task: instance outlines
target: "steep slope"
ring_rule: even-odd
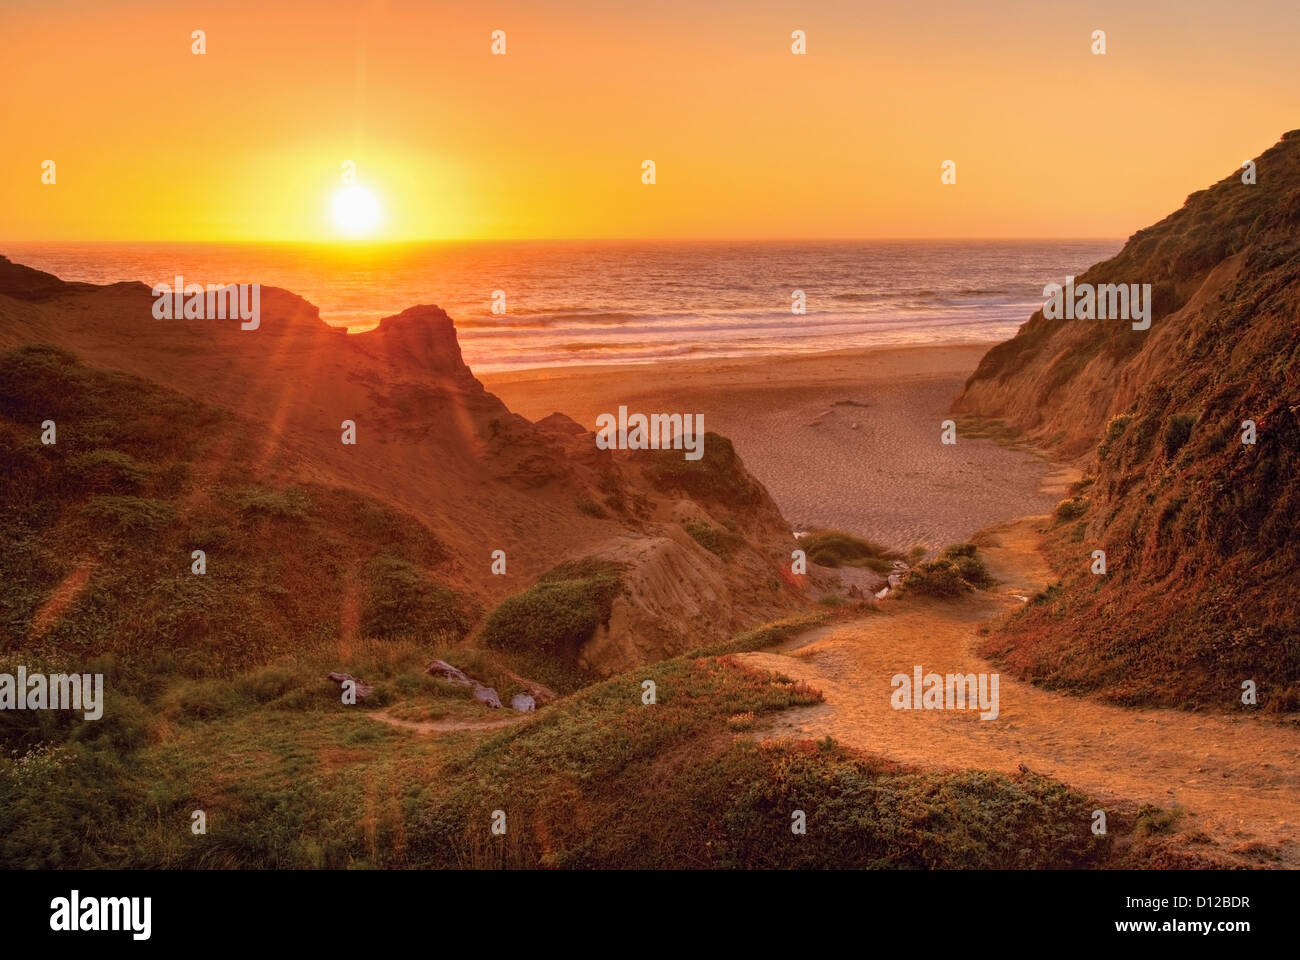
[[[67,350],[89,365],[124,372],[230,415],[228,423],[211,422],[202,436],[206,466],[194,464],[189,493],[204,495],[207,474],[236,468],[248,482],[350,490],[420,522],[446,551],[437,578],[488,608],[531,584],[558,564],[597,555],[616,561],[625,572],[596,647],[583,653],[583,666],[602,674],[712,641],[802,604],[802,594],[779,575],[793,545],[787,523],[723,440],[706,445],[704,464],[755,493],[746,503],[694,503],[688,489],[650,477],[640,459],[629,453],[599,450],[587,429],[551,418],[538,426],[516,415],[484,388],[462,360],[452,319],[435,306],[412,307],[364,334],[346,335],[320,321],[316,307],[286,291],[263,287],[258,329],[241,330],[239,320],[155,319],[151,291],[141,284],[73,285],[0,258],[0,349],[43,343]],[[32,384],[18,384],[8,399],[15,409],[10,433],[15,443],[33,443],[47,415],[30,403]],[[666,570],[696,570],[697,608],[675,611],[658,597]],[[727,557],[709,550],[687,532],[689,519],[729,531],[736,539]],[[506,573],[493,572],[493,552],[505,551]],[[344,420],[355,424],[355,444],[343,443]],[[80,428],[75,418],[58,426],[70,436]],[[237,446],[241,459],[225,463]]]
[[[1063,586],[1039,598],[984,648],[1008,667],[1048,685],[1097,692],[1114,700],[1241,710],[1244,682],[1258,687],[1259,708],[1284,712],[1300,709],[1300,582],[1294,573],[1300,558],[1300,282],[1300,131],[1293,131],[1255,161],[1258,183],[1243,184],[1241,170],[1189,198],[1181,210],[1133,236],[1115,258],[1090,268],[1075,283],[1151,283],[1154,307],[1149,331],[1134,331],[1127,320],[1052,320],[1037,311],[1013,339],[990,350],[954,404],[954,412],[999,420],[1082,467],[1086,478],[1058,510],[1051,544]],[[1106,574],[1090,573],[1095,550],[1105,551]]]
[[[465,589],[450,551],[421,522],[378,501],[338,488],[278,481],[271,470],[254,471],[256,424],[134,377],[85,367],[66,351],[36,344],[0,355],[0,455],[5,477],[0,499],[0,654],[23,658],[40,657],[77,667],[102,656],[135,675],[225,675],[308,649],[341,653],[360,636],[439,643],[459,641],[482,611]],[[50,445],[32,428],[47,420],[54,422]]]

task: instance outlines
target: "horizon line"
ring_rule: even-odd
[[[313,246],[346,249],[352,248],[476,244],[543,243],[762,243],[863,243],[1022,242],[1104,242],[1127,241],[1130,236],[931,236],[921,237],[873,236],[739,237],[560,237],[476,238],[427,238],[392,240],[284,240],[217,239],[207,240],[147,239],[91,240],[65,239],[0,239],[0,248],[9,245],[68,244],[93,245],[233,245],[256,246]]]

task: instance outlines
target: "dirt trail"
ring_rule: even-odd
[[[982,721],[977,710],[893,710],[890,678],[919,664],[925,673],[994,673],[998,670],[975,653],[980,624],[1009,612],[1055,579],[1038,550],[1044,518],[1030,518],[988,530],[981,538],[981,552],[998,586],[956,602],[903,598],[883,605],[881,614],[810,631],[772,650],[739,657],[752,666],[775,670],[822,690],[826,703],[784,712],[755,734],[762,736],[832,737],[847,745],[922,767],[981,768],[1012,772],[1022,764],[1035,772],[1050,775],[1104,801],[1151,803],[1187,811],[1177,830],[1204,830],[1219,855],[1250,855],[1252,843],[1275,847],[1283,865],[1300,867],[1300,728],[1249,716],[1195,714],[1165,709],[1128,709],[1043,690],[1001,674],[998,718]]]
[[[85,559],[78,562],[74,568],[55,588],[33,617],[29,635],[34,639],[41,637],[56,623],[85,589],[92,574],[98,564],[97,559]]]
[[[384,710],[366,713],[370,718],[394,727],[424,734],[433,734],[494,729],[510,725],[528,714],[522,714],[478,720],[453,718],[434,721],[416,721],[401,719],[393,716]]]

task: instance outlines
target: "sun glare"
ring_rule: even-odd
[[[380,208],[378,199],[373,192],[362,186],[354,184],[344,187],[335,194],[332,205],[332,217],[336,228],[343,234],[354,237],[366,236],[374,231],[379,222]]]

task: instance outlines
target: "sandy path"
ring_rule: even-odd
[[[1012,610],[1054,578],[1038,551],[1040,517],[996,527],[982,551],[991,572],[1001,582],[987,593],[948,602],[903,598],[874,616],[810,632],[770,651],[743,655],[744,662],[811,683],[826,695],[824,704],[784,712],[756,734],[762,736],[833,737],[842,743],[900,761],[928,767],[981,768],[1013,772],[1021,763],[1106,801],[1133,801],[1186,808],[1179,830],[1203,829],[1221,853],[1231,854],[1256,841],[1277,848],[1284,865],[1300,867],[1300,728],[1248,716],[1195,714],[1165,709],[1129,709],[1047,691],[1000,675],[1000,717],[982,722],[977,711],[895,710],[890,705],[891,677],[920,665],[926,673],[997,672],[975,653],[979,624]]]

